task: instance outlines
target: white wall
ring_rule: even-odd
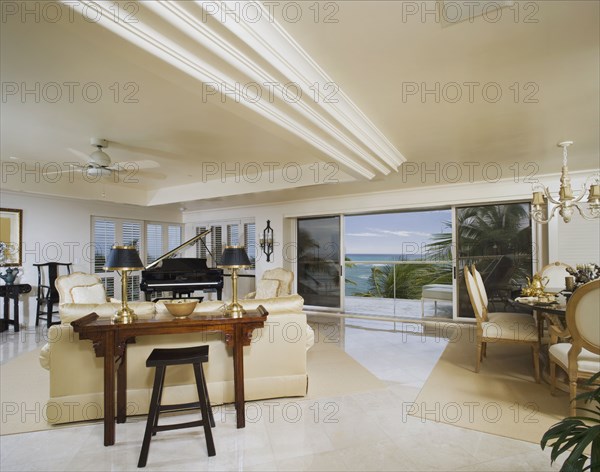
[[[177,206],[153,208],[90,201],[24,194],[13,192],[0,192],[1,206],[4,208],[23,209],[23,257],[22,274],[17,281],[32,285],[32,292],[22,298],[21,315],[21,323],[32,326],[35,322],[35,298],[37,291],[37,268],[31,264],[49,262],[72,262],[74,271],[90,272],[91,268],[90,258],[91,216],[117,217],[151,221],[181,222],[181,214]]]

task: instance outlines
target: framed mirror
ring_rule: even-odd
[[[22,265],[22,210],[18,209],[12,209],[0,208],[0,266],[18,266]]]

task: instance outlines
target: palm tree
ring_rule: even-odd
[[[450,284],[452,280],[452,268],[451,263],[447,264],[428,264],[424,265],[410,264],[399,264],[379,266],[372,267],[369,279],[369,289],[367,293],[355,294],[358,296],[369,296],[383,298],[416,299],[420,298],[423,285],[435,283],[442,284]]]
[[[526,276],[531,276],[532,247],[530,214],[528,204],[501,204],[462,208],[457,211],[458,240],[456,249],[460,270],[464,264],[476,264],[491,290],[522,285]],[[428,246],[428,254],[431,258],[448,259],[452,256],[453,240],[450,232],[433,235],[434,242]],[[460,288],[461,311],[471,311],[464,283],[461,278]],[[446,221],[445,226],[450,229],[451,223]]]

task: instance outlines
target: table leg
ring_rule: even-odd
[[[241,325],[237,324],[235,328],[233,350],[234,374],[234,382],[235,404],[236,410],[237,428],[245,428],[245,423],[244,379],[243,362],[243,342],[242,338],[243,332]]]
[[[115,374],[114,361],[115,339],[114,333],[107,332],[104,338],[104,446],[110,446],[115,444],[115,405],[114,401],[115,387]]]
[[[127,387],[127,368],[126,364],[127,356],[127,348],[125,344],[117,372],[117,423],[126,423],[126,415],[127,401],[126,397]]]
[[[8,290],[6,294],[3,298],[3,307],[4,311],[3,315],[7,329],[10,323],[9,312],[9,303],[10,299]]]
[[[12,296],[13,294],[14,320],[14,332],[18,332],[20,328],[19,317],[19,294],[18,290],[14,290]]]

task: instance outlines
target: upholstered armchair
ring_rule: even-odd
[[[287,270],[282,268],[275,268],[264,272],[262,278],[256,282],[256,291],[247,294],[244,298],[247,299],[254,299],[273,298],[287,296],[292,294],[294,276],[293,272]]]
[[[112,317],[121,306],[120,300],[107,300],[106,291],[101,279],[96,275],[80,272],[76,272],[71,274],[58,277],[55,283],[59,296],[59,315],[62,323],[67,323],[87,314],[94,312],[101,317]],[[153,317],[156,309],[151,302],[129,302],[129,305],[139,317]]]

